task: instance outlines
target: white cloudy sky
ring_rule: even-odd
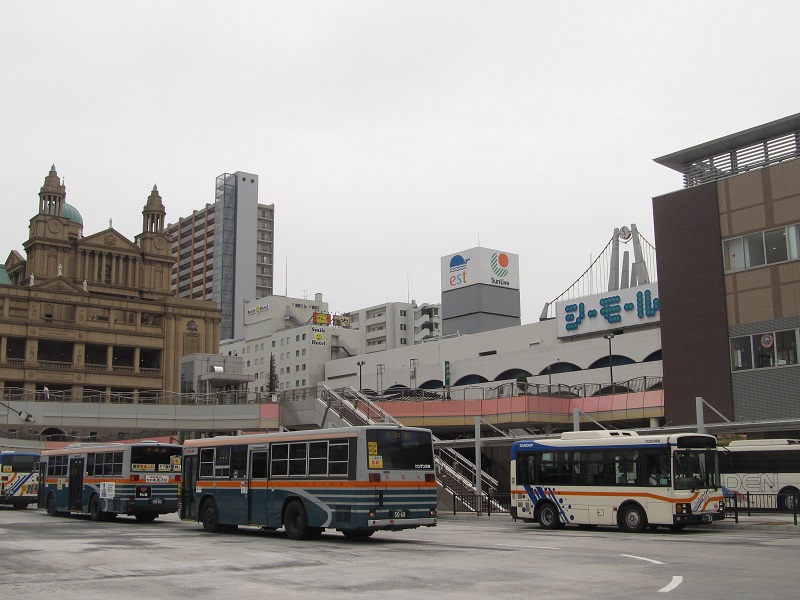
[[[653,158],[799,112],[797,35],[800,5],[797,1],[642,2],[442,1],[193,2],[139,0],[135,2],[6,0],[0,4],[0,165],[5,222],[2,256],[22,248],[29,220],[38,210],[38,192],[52,162],[66,182],[68,201],[82,212],[86,235],[113,226],[131,240],[141,229],[141,210],[154,183],[162,194],[170,223],[213,200],[216,175],[241,170],[260,175],[260,200],[276,206],[275,292],[303,297],[319,291],[338,313],[387,301],[440,301],[440,257],[480,245],[520,255],[523,322],[536,321],[543,305],[570,285],[605,246],[615,226],[633,223],[653,242],[651,197],[681,188],[681,175],[654,163]]]

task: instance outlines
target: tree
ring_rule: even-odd
[[[269,369],[268,392],[273,393],[277,392],[279,387],[279,380],[278,376],[277,371],[276,361],[273,353],[271,353],[270,358]]]

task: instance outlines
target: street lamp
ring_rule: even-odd
[[[612,351],[612,340],[614,337],[613,333],[604,334],[604,338],[608,340],[609,354],[609,359],[610,381],[612,389],[612,394],[614,391],[614,379],[613,374]]]
[[[362,368],[365,363],[365,361],[359,361],[356,363],[359,369],[359,391],[362,391],[363,388],[362,383]]]

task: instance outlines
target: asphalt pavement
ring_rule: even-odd
[[[745,512],[741,512],[738,517],[738,523],[736,518],[731,517],[710,524],[690,525],[686,527],[707,530],[764,531],[771,531],[783,534],[793,533],[800,534],[800,516],[782,513],[752,513],[748,516]],[[439,520],[492,521],[514,521],[508,513],[483,514],[479,516],[474,513],[463,512],[454,514],[440,512],[438,516]]]

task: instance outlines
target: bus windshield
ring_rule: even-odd
[[[131,450],[131,472],[179,472],[181,469],[181,458],[182,448],[173,446],[134,446]]]
[[[691,490],[703,488],[720,488],[718,466],[716,460],[717,455],[715,451],[676,450],[674,454],[674,490]]]
[[[407,470],[428,470],[433,469],[432,441],[430,432],[417,430],[395,429],[368,429],[366,435],[369,458],[369,468],[384,470],[392,469]]]
[[[5,455],[0,458],[2,462],[2,473],[28,473],[36,470],[36,464],[38,460],[38,457],[33,455]]]

